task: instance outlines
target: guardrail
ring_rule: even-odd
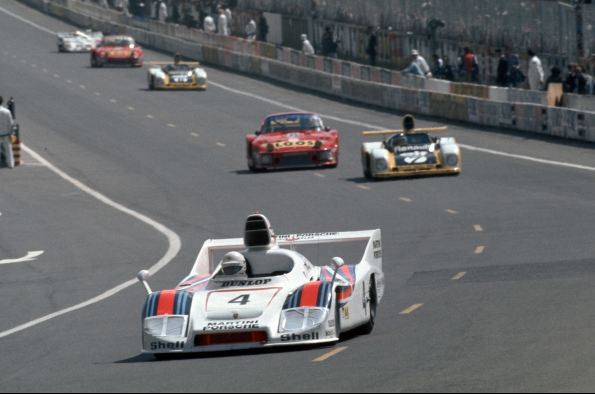
[[[247,73],[257,75],[364,103],[415,114],[423,114],[482,125],[499,127],[578,140],[595,142],[595,113],[571,109],[546,106],[546,93],[475,85],[460,84],[411,76],[405,76],[398,72],[338,60],[306,55],[294,50],[256,41],[250,42],[240,38],[208,34],[181,26],[167,25],[147,20],[145,26],[139,27],[132,18],[113,12],[98,16],[53,3],[49,7],[48,13],[79,25],[106,32],[114,31],[134,37],[137,42],[164,51],[180,54],[185,57]],[[43,9],[44,0],[18,0]]]

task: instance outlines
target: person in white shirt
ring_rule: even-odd
[[[530,90],[539,90],[544,83],[544,73],[540,59],[536,55],[536,54],[533,50],[529,49],[526,51],[531,58],[529,64],[528,75],[528,79]]]
[[[165,23],[166,20],[168,16],[167,7],[165,3],[166,2],[161,1],[158,6],[158,17],[159,21]]]
[[[245,31],[247,38],[248,41],[252,41],[256,39],[257,27],[256,22],[252,18],[249,23],[246,26]]]
[[[417,75],[428,78],[432,78],[432,74],[429,66],[426,61],[423,57],[419,55],[419,53],[415,48],[411,52],[411,62],[409,67],[402,72],[408,74],[412,74]]]
[[[14,168],[14,158],[12,149],[12,145],[11,136],[13,129],[13,120],[12,115],[8,109],[2,107],[3,99],[0,95],[0,149],[3,150],[7,161],[8,168]]]
[[[314,49],[312,45],[309,41],[306,34],[301,34],[301,38],[302,44],[303,42],[302,49],[303,53],[308,54],[306,55],[311,55],[315,53]]]
[[[224,11],[227,21],[228,33],[229,36],[232,32],[232,13],[229,7],[226,7]]]
[[[209,15],[207,15],[204,20],[203,27],[205,32],[208,33],[212,34],[215,33],[216,29],[216,26],[213,17],[212,17]]]
[[[217,31],[218,34],[227,36],[228,34],[229,36],[229,28],[227,20],[227,18],[223,9],[219,9],[218,14],[219,12]]]

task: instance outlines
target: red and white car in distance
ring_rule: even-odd
[[[303,167],[328,167],[333,168],[338,165],[339,155],[339,138],[338,131],[325,127],[319,116],[313,113],[283,113],[269,116],[262,123],[261,130],[246,137],[248,166],[251,171],[260,171],[268,169],[277,169]]]
[[[91,49],[91,67],[102,67],[108,65],[126,65],[134,67],[142,67],[143,63],[143,50],[141,46],[137,45],[132,37],[126,36],[106,36],[97,47]]]

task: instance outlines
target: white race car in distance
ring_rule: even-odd
[[[189,276],[173,290],[152,292],[146,281],[150,274],[146,271],[140,271],[139,278],[149,293],[143,312],[142,333],[143,353],[152,353],[157,357],[173,353],[208,352],[290,345],[313,345],[337,342],[342,332],[357,329],[364,334],[369,334],[374,327],[377,307],[384,294],[384,274],[382,270],[381,230],[275,236],[267,218],[258,213],[247,217],[244,238],[206,241]],[[332,258],[333,266],[316,267],[304,256],[295,250],[302,245],[349,242],[364,241],[366,245],[363,257],[352,265],[345,265],[341,257]],[[213,261],[213,252],[227,253],[218,265]]]
[[[77,31],[71,32],[63,32],[57,34],[57,43],[59,52],[89,52],[101,42],[103,38],[102,32],[97,32],[89,30],[83,31]]]

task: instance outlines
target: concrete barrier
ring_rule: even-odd
[[[424,80],[424,89],[428,91],[430,91],[442,93],[451,93],[451,82],[432,78],[429,78]]]
[[[491,86],[489,87],[488,88],[488,99],[492,101],[503,102],[508,102],[508,93],[510,89],[495,87]]]
[[[456,94],[454,95],[469,96],[484,99],[489,99],[489,90],[487,86],[471,84],[463,83],[451,83],[450,85],[451,91],[448,93]]]
[[[554,107],[547,107],[548,126],[544,133],[552,136],[566,138],[566,114],[567,110],[562,108]]]
[[[513,103],[529,103],[543,105],[547,105],[547,92],[535,91],[516,89],[509,89],[508,96],[508,102]]]
[[[479,124],[487,126],[498,127],[500,126],[500,119],[502,111],[502,106],[507,105],[508,107],[508,103],[501,103],[488,100],[477,99],[479,118]]]
[[[468,122],[468,98],[464,96],[460,96],[435,92],[430,92],[430,115],[454,120]]]
[[[591,112],[595,111],[595,96],[590,96],[571,94],[563,94],[562,105],[563,107],[577,110]]]
[[[545,109],[545,107],[537,105],[529,104],[515,104],[514,106],[516,123],[516,128],[521,131],[527,131],[537,133],[543,133],[543,128],[542,116]]]

